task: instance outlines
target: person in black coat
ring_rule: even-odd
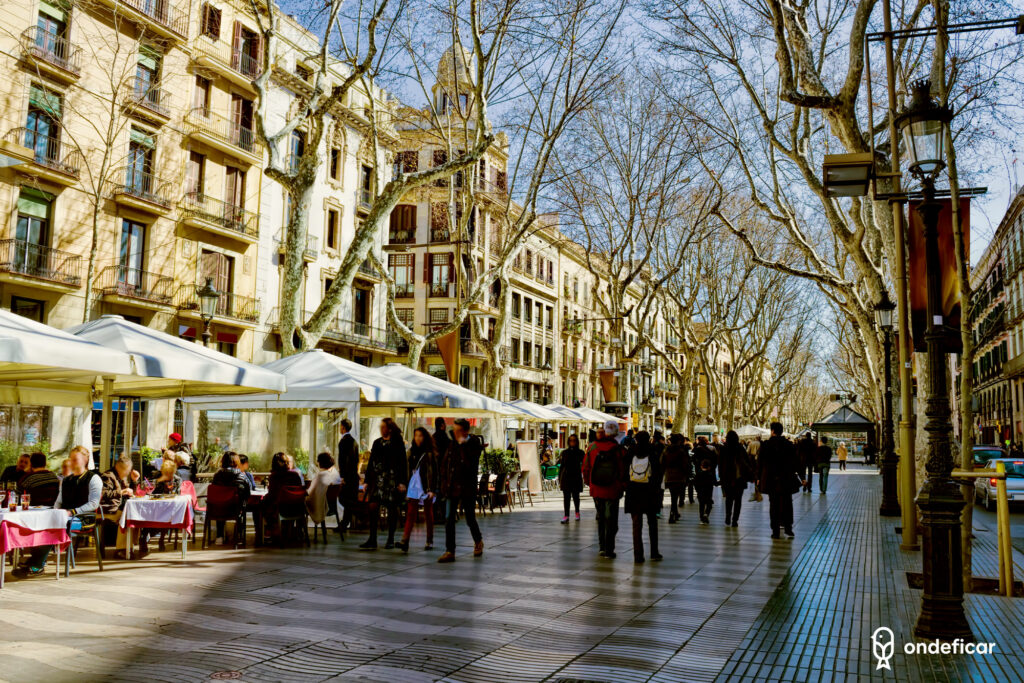
[[[796,443],[796,451],[798,472],[801,478],[805,483],[802,488],[804,492],[811,492],[811,487],[815,462],[815,456],[817,445],[808,430]]]
[[[357,503],[360,479],[358,470],[359,464],[359,450],[358,445],[351,433],[352,424],[349,419],[345,418],[340,421],[339,426],[342,435],[338,445],[338,467],[341,480],[341,487],[339,499],[344,508],[343,515],[340,525],[336,532],[342,533],[351,526],[353,510]]]
[[[211,482],[213,485],[235,487],[238,493],[239,510],[244,510],[250,496],[251,491],[248,479],[239,468],[240,462],[238,454],[230,451],[222,454],[221,467],[214,475]],[[216,520],[216,541],[222,541],[224,537],[225,520]]]
[[[483,449],[483,444],[479,437],[471,434],[468,420],[461,418],[454,421],[453,437],[445,453],[440,456],[438,471],[438,490],[445,499],[445,551],[438,559],[439,563],[455,562],[457,510],[461,510],[474,542],[474,557],[482,556],[484,547],[482,535],[475,517],[479,464]]]
[[[380,506],[386,507],[388,519],[388,536],[385,549],[395,548],[395,535],[401,506],[404,502],[406,487],[409,480],[407,456],[400,428],[391,418],[383,418],[380,427],[381,436],[373,442],[365,474],[365,488],[361,497],[369,506],[369,535],[367,541],[358,547],[363,550],[376,550]]]
[[[798,465],[796,450],[792,442],[782,436],[783,424],[774,421],[770,426],[772,435],[762,446],[759,452],[759,482],[761,491],[769,496],[770,525],[773,539],[780,539],[779,528],[784,528],[787,536],[791,538],[795,535],[792,530],[793,514],[792,495],[800,490],[797,473]]]
[[[563,493],[564,513],[561,523],[566,525],[569,521],[570,505],[570,499],[575,505],[575,520],[580,522],[580,497],[583,487],[582,466],[585,453],[580,448],[578,435],[573,434],[568,437],[568,447],[561,452],[561,464],[559,472],[559,486]]]
[[[662,456],[662,468],[665,485],[669,490],[671,507],[668,523],[673,524],[680,520],[679,507],[685,497],[685,490],[690,477],[690,457],[689,448],[685,445],[683,436],[679,434],[672,434]]]
[[[718,484],[717,473],[718,458],[717,451],[708,442],[706,437],[700,435],[697,446],[693,450],[691,458],[694,469],[694,485],[697,491],[700,522],[705,525],[709,523],[709,518],[713,503],[713,488]]]
[[[660,487],[661,476],[661,466],[659,457],[651,442],[649,432],[641,431],[634,436],[634,445],[629,448],[629,474],[626,486],[625,503],[625,512],[631,516],[632,521],[634,560],[637,564],[645,562],[642,534],[644,517],[647,519],[652,561],[663,559],[658,550],[657,513],[660,508],[662,495]]]
[[[723,497],[725,501],[726,526],[737,527],[743,495],[747,482],[754,480],[754,473],[746,450],[740,442],[738,436],[735,431],[731,430],[727,433],[725,443],[721,449],[718,470]]]

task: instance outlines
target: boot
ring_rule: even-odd
[[[482,556],[484,548],[484,544],[482,540],[475,543],[473,555],[474,557],[478,557]]]
[[[450,563],[455,561],[455,557],[454,553],[447,551],[441,555],[438,559],[438,563]]]

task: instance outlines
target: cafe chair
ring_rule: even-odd
[[[96,514],[84,514],[71,517],[68,522],[67,529],[70,538],[70,542],[65,557],[65,576],[69,577],[71,568],[76,567],[76,558],[75,547],[78,538],[92,538],[95,544],[99,572],[103,570],[103,555],[104,549],[101,530],[103,518],[102,511],[98,510]]]
[[[298,530],[300,541],[304,541],[306,546],[310,547],[310,537],[308,531],[308,513],[305,502],[307,493],[304,487],[296,486],[283,486],[279,492],[277,502],[279,519],[281,524],[281,532],[279,538],[280,547],[284,546],[286,534],[286,524]]]

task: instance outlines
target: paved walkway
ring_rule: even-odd
[[[715,506],[710,527],[697,524],[695,506],[687,505],[679,525],[660,524],[664,562],[633,566],[627,525],[621,525],[618,560],[598,559],[592,509],[586,500],[583,522],[560,526],[558,506],[550,502],[510,514],[489,515],[481,521],[487,547],[484,558],[473,560],[465,526],[460,526],[459,561],[450,565],[435,564],[439,551],[423,552],[421,527],[408,557],[394,551],[356,552],[360,537],[309,549],[191,551],[185,564],[173,553],[156,553],[139,562],[109,562],[101,574],[86,557],[70,580],[35,579],[9,582],[0,593],[0,679],[15,681],[202,681],[220,677],[248,681],[555,681],[574,682],[755,680],[760,681],[876,680],[869,636],[878,625],[893,628],[898,643],[908,639],[920,594],[907,588],[903,572],[919,565],[918,555],[899,551],[891,521],[878,518],[878,476],[852,472],[833,475],[829,495],[796,495],[797,539],[772,542],[767,531],[767,504],[745,503],[739,529],[725,528],[722,505]],[[898,652],[887,680],[1020,680],[1024,610],[1018,601],[972,595],[967,602],[977,636],[997,643],[996,657],[906,656]]]

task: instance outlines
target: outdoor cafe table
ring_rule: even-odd
[[[194,513],[190,496],[180,495],[169,498],[153,498],[149,496],[128,499],[126,503],[119,521],[121,528],[142,528],[163,530],[172,529],[184,530],[186,535],[182,545],[182,559],[186,559],[188,542],[187,536],[191,533]],[[127,543],[128,551],[130,558],[132,543]]]
[[[5,507],[0,513],[0,588],[2,588],[6,565],[6,553],[13,549],[52,545],[57,548],[56,572],[59,578],[60,566],[60,553],[71,541],[67,530],[68,522],[68,514],[67,510],[42,507],[31,507],[27,510],[10,511]]]

